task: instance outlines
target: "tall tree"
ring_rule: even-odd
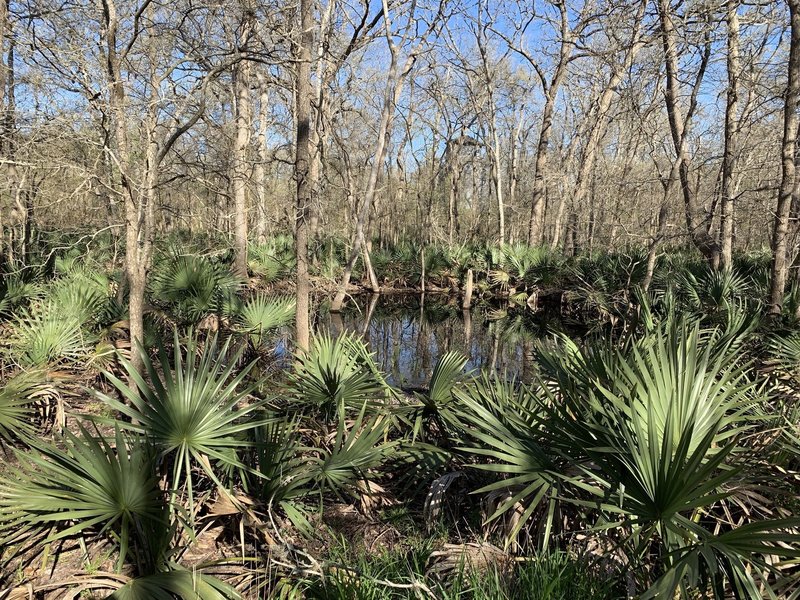
[[[789,220],[793,196],[797,185],[796,170],[798,126],[800,122],[798,114],[798,102],[800,102],[800,0],[787,0],[790,17],[790,27],[788,73],[787,83],[784,99],[783,135],[781,149],[781,177],[772,235],[772,250],[771,287],[768,312],[773,315],[779,315],[782,310],[789,265],[788,247]]]
[[[735,176],[737,153],[738,124],[737,120],[740,64],[739,22],[738,13],[740,2],[736,0],[726,0],[727,55],[726,59],[727,73],[726,108],[725,112],[723,165],[722,166],[720,236],[721,256],[721,267],[730,268],[732,264],[734,211],[734,198],[736,194]]]
[[[243,15],[236,49],[240,56],[233,68],[233,85],[235,109],[235,123],[236,133],[231,175],[234,215],[234,262],[233,269],[236,274],[243,278],[247,277],[248,271],[248,207],[247,194],[249,179],[249,170],[248,151],[250,143],[252,123],[252,103],[250,89],[251,62],[244,57],[253,29],[254,11],[244,2],[242,8]]]
[[[705,220],[698,222],[699,211],[697,194],[692,181],[688,138],[692,123],[698,104],[698,98],[711,55],[711,32],[709,26],[705,29],[696,72],[690,92],[689,104],[684,115],[681,105],[681,78],[678,60],[677,34],[671,0],[658,0],[658,10],[666,76],[666,84],[664,96],[672,141],[678,166],[678,175],[684,203],[684,211],[688,235],[699,251],[714,265],[718,266],[720,255],[720,248],[717,242],[709,233]],[[712,215],[705,217],[709,222]]]
[[[311,134],[310,129],[312,125],[311,111],[312,83],[310,78],[311,70],[311,58],[314,36],[313,0],[300,0],[299,9],[299,18],[300,32],[296,43],[295,112],[297,125],[295,161],[296,199],[294,222],[296,261],[296,331],[295,340],[299,349],[308,350],[310,338],[309,298],[310,292],[308,261],[309,212],[312,204],[312,183],[310,179],[311,155]]]

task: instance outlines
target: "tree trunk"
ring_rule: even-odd
[[[300,0],[300,39],[296,49],[297,58],[296,77],[296,116],[297,122],[295,172],[297,191],[295,218],[296,282],[296,332],[295,339],[298,349],[305,351],[309,348],[310,334],[309,302],[310,288],[308,269],[308,223],[309,211],[312,201],[312,192],[309,174],[311,158],[310,140],[311,114],[311,96],[310,65],[313,40],[313,0]]]
[[[555,101],[555,91],[550,87],[550,93],[546,95],[544,107],[542,113],[542,119],[535,157],[535,169],[531,205],[531,212],[528,231],[528,244],[532,246],[538,246],[544,243],[545,183],[544,176],[548,161],[549,142],[552,129],[553,116]]]
[[[739,59],[739,24],[737,12],[739,4],[738,0],[727,0],[727,10],[726,21],[728,33],[727,42],[727,64],[728,86],[726,97],[724,157],[723,158],[721,192],[721,215],[720,226],[721,264],[723,268],[730,268],[732,264],[734,209],[734,197],[736,192],[734,179],[736,166],[737,140],[738,81],[740,68]]]
[[[330,310],[336,312],[341,310],[355,263],[362,248],[366,251],[365,242],[365,226],[368,220],[370,209],[374,201],[377,188],[378,178],[383,168],[388,138],[392,129],[395,107],[401,93],[403,81],[413,63],[413,54],[408,60],[402,72],[398,64],[396,49],[390,41],[391,60],[385,87],[381,117],[378,128],[375,151],[362,204],[357,214],[354,241],[336,294],[331,304]],[[374,273],[369,273],[370,278],[374,280]],[[378,292],[379,288],[372,291]]]
[[[789,218],[796,177],[795,159],[798,124],[798,116],[797,107],[800,100],[800,0],[787,0],[790,13],[791,29],[788,68],[788,80],[784,104],[784,126],[781,156],[782,162],[782,174],[774,222],[772,240],[772,250],[771,287],[768,312],[772,315],[781,314],[788,273],[788,240]]]
[[[257,141],[257,160],[254,166],[253,175],[257,201],[256,214],[256,235],[258,243],[262,244],[266,242],[268,227],[267,213],[266,168],[268,156],[268,134],[267,119],[269,100],[269,93],[265,82],[259,82],[260,89],[259,94],[259,117]]]
[[[696,222],[697,209],[696,204],[696,192],[692,185],[690,170],[690,160],[687,144],[687,134],[697,102],[697,98],[709,59],[711,50],[710,33],[707,33],[705,45],[691,93],[690,105],[684,117],[680,107],[680,85],[676,39],[676,34],[671,11],[670,0],[658,0],[658,7],[666,73],[666,81],[665,100],[671,135],[678,165],[678,172],[684,204],[687,233],[695,246],[712,265],[719,257],[719,245],[700,223]]]
[[[232,182],[234,217],[234,257],[233,272],[240,277],[246,278],[248,274],[248,204],[247,200],[248,166],[247,154],[250,141],[252,114],[250,91],[250,62],[242,59],[234,68],[233,81],[235,101],[235,113],[236,135],[232,168]],[[249,35],[250,18],[245,16],[246,22],[243,28],[242,39],[246,40]]]

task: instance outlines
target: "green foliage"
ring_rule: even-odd
[[[290,377],[293,396],[300,408],[307,408],[329,416],[337,414],[340,407],[344,406],[360,408],[365,402],[379,402],[386,394],[385,382],[376,367],[369,351],[362,340],[354,334],[348,333],[335,338],[325,334],[315,336],[308,351],[299,353],[295,365],[294,370]]]
[[[29,452],[17,451],[16,456],[19,464],[3,477],[0,483],[0,533],[4,544],[23,541],[39,531],[49,532],[48,541],[74,536],[104,535],[120,545],[118,569],[126,558],[150,557],[149,552],[140,553],[143,548],[148,548],[152,540],[151,531],[167,528],[165,503],[158,485],[153,452],[139,436],[127,437],[117,427],[114,437],[114,447],[98,433],[81,426],[79,436],[67,431],[62,441],[64,448],[39,443]]]
[[[259,294],[247,299],[237,317],[237,321],[239,330],[249,335],[250,339],[255,347],[261,346],[266,340],[266,334],[279,327],[287,325],[293,321],[295,312],[294,299],[290,298],[271,297]]]
[[[370,479],[369,470],[378,467],[397,443],[386,440],[391,421],[384,415],[367,416],[367,404],[365,403],[353,421],[348,424],[345,419],[343,410],[338,422],[335,439],[330,450],[323,450],[321,458],[314,469],[315,478],[319,481],[322,490],[330,489],[338,495],[347,492],[354,497],[358,497],[358,491],[355,487],[356,483]]]
[[[239,593],[232,587],[211,576],[201,573],[184,569],[174,569],[135,578],[109,596],[107,600],[173,600],[177,597],[183,600],[231,600],[240,598]]]
[[[50,386],[44,382],[42,374],[35,372],[21,372],[4,382],[0,391],[0,438],[8,444],[12,444],[18,441],[27,442],[32,439],[35,432],[35,426],[36,408],[39,404],[42,397],[47,395],[50,391]]]
[[[534,389],[523,385],[515,386],[494,381],[485,376],[473,384],[456,391],[459,409],[459,418],[463,424],[464,446],[459,449],[485,462],[475,465],[476,469],[502,474],[502,479],[479,488],[475,493],[510,491],[489,517],[489,522],[498,519],[522,503],[525,509],[506,537],[506,544],[511,543],[533,514],[542,504],[549,504],[550,509],[543,528],[543,545],[547,545],[553,525],[552,520],[553,509],[557,502],[558,474],[565,471],[567,462],[550,445],[545,437],[548,424],[537,398]]]
[[[263,403],[248,396],[255,384],[245,384],[245,378],[253,363],[236,372],[240,352],[230,353],[228,341],[219,348],[216,337],[201,343],[199,337],[191,335],[184,349],[175,330],[174,339],[175,352],[172,361],[163,345],[158,350],[158,363],[154,362],[143,349],[139,348],[144,365],[143,373],[138,373],[128,361],[122,361],[126,371],[135,385],[133,389],[111,373],[105,374],[125,401],[98,392],[97,396],[115,410],[129,418],[130,422],[119,424],[126,430],[148,436],[162,457],[169,457],[172,467],[170,484],[173,494],[185,488],[188,494],[190,512],[194,511],[192,472],[197,468],[218,485],[222,485],[208,459],[212,459],[232,469],[244,468],[236,455],[235,450],[248,446],[242,434],[258,426],[259,421],[251,418]]]
[[[258,277],[266,283],[271,283],[289,274],[294,268],[296,262],[294,254],[294,245],[293,238],[289,235],[278,235],[271,238],[264,243],[250,246],[248,250],[248,267],[251,273]]]
[[[422,432],[426,438],[430,436],[432,427],[436,427],[440,433],[446,429],[447,423],[453,419],[451,406],[455,384],[462,378],[464,369],[467,363],[467,357],[457,352],[447,352],[442,355],[437,362],[432,372],[427,393],[415,395],[421,406],[415,409],[415,415],[413,425],[413,436],[415,440]]]
[[[754,430],[756,409],[761,399],[745,368],[731,358],[736,338],[721,330],[702,330],[697,326],[675,320],[621,349],[595,345],[584,352],[568,341],[559,353],[543,348],[539,356],[547,377],[538,386],[539,392],[498,400],[486,393],[464,398],[466,432],[482,443],[464,450],[493,460],[478,467],[504,476],[479,491],[510,489],[513,502],[521,501],[525,508],[521,521],[531,518],[538,504],[552,496],[554,486],[566,486],[570,493],[561,492],[558,497],[594,496],[602,511],[598,527],[618,527],[629,560],[640,569],[641,581],[652,587],[644,597],[672,597],[678,589],[712,590],[719,598],[726,582],[751,599],[757,597],[753,573],[766,568],[766,555],[794,558],[800,536],[791,529],[800,525],[800,520],[755,521],[733,528],[711,517],[712,508],[725,503],[734,487],[745,485],[741,478],[747,462],[741,450],[742,440]],[[655,547],[661,561],[651,573],[649,562]],[[495,513],[510,508],[507,502]]]
[[[236,295],[244,283],[232,273],[227,265],[204,256],[172,254],[157,261],[150,281],[151,295],[154,302],[169,309],[180,320],[187,323],[197,323],[205,316],[212,313],[222,313],[229,314],[236,305]]]
[[[17,307],[21,306],[38,296],[39,288],[34,283],[27,282],[18,276],[3,274],[0,278],[0,318],[7,317],[11,315]]]
[[[59,306],[51,301],[28,309],[22,309],[14,321],[9,341],[13,352],[14,359],[23,367],[39,367],[83,363],[91,357],[92,346],[97,342],[96,336],[82,327],[82,320],[74,314],[61,314]]]

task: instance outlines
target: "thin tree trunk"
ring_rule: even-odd
[[[795,165],[796,139],[799,122],[797,108],[800,98],[800,0],[787,0],[790,13],[791,29],[788,68],[788,80],[784,103],[784,127],[781,153],[782,165],[782,174],[772,235],[772,250],[771,287],[768,312],[773,315],[781,314],[788,273],[788,239],[789,219],[793,194],[795,187],[796,169]]]
[[[588,183],[594,171],[597,154],[602,139],[606,132],[611,104],[620,84],[629,71],[640,50],[646,45],[646,41],[640,30],[648,0],[642,0],[639,4],[635,18],[632,36],[628,44],[623,61],[615,65],[608,81],[596,101],[593,119],[588,131],[588,135],[579,169],[573,194],[573,206],[576,210],[580,209],[587,191]]]
[[[395,107],[401,94],[403,82],[414,61],[414,54],[410,54],[404,68],[400,69],[397,58],[397,49],[388,31],[389,25],[387,20],[387,38],[390,48],[391,60],[387,76],[384,93],[382,111],[377,133],[377,139],[373,161],[370,170],[363,200],[357,216],[354,240],[337,292],[331,304],[330,310],[335,312],[341,310],[346,295],[352,272],[359,254],[365,245],[365,226],[368,220],[370,209],[374,202],[378,179],[383,167],[388,139],[392,129]],[[374,273],[370,273],[370,279],[374,278]],[[385,14],[384,19],[389,19]],[[372,291],[378,292],[379,288]]]
[[[308,350],[310,340],[309,305],[310,286],[308,270],[308,222],[309,212],[312,202],[312,190],[309,175],[311,159],[310,136],[311,118],[311,96],[310,65],[313,42],[313,0],[300,0],[300,39],[296,49],[297,58],[296,79],[296,116],[297,122],[295,172],[297,191],[295,214],[295,245],[297,269],[296,274],[296,331],[295,340],[299,350]]]
[[[269,93],[265,82],[259,82],[260,88],[259,106],[258,143],[257,160],[254,166],[253,177],[256,190],[257,205],[256,210],[256,234],[258,243],[262,244],[266,242],[268,226],[267,219],[266,167],[268,156],[268,142],[267,109],[269,102]]]
[[[737,12],[739,4],[738,0],[727,0],[727,8],[726,21],[728,33],[727,42],[727,64],[728,86],[726,97],[725,128],[725,144],[723,160],[721,191],[722,195],[720,228],[721,238],[721,267],[730,268],[732,264],[734,209],[736,156],[737,150],[737,135],[738,81],[740,69],[739,56],[739,24]]]
[[[697,97],[710,57],[711,50],[710,33],[707,33],[705,44],[691,94],[689,107],[685,117],[680,110],[680,83],[675,29],[669,0],[658,0],[658,8],[661,27],[661,34],[666,72],[666,80],[665,101],[671,134],[678,164],[679,179],[683,196],[687,231],[692,241],[697,248],[712,264],[718,261],[720,249],[718,244],[696,220],[697,209],[696,204],[696,192],[692,185],[690,171],[690,161],[687,144],[687,134],[697,103]]]
[[[233,79],[235,102],[235,114],[236,134],[232,173],[232,182],[234,217],[234,257],[233,272],[240,277],[246,278],[248,274],[248,204],[247,200],[248,168],[247,156],[252,122],[252,111],[250,91],[250,62],[242,59],[234,68]],[[244,43],[247,39],[252,26],[250,13],[246,16],[241,37]]]

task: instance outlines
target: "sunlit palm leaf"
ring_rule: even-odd
[[[118,538],[120,546],[120,564],[127,557],[131,542],[147,545],[148,541],[141,538],[140,533],[153,528],[167,528],[165,503],[158,485],[153,452],[139,437],[128,438],[116,429],[114,446],[98,435],[80,426],[80,436],[66,431],[63,450],[55,446],[40,444],[28,451],[17,453],[18,465],[0,482],[0,529],[5,543],[22,540],[38,529],[52,531],[47,539],[53,540],[80,535],[113,533],[112,539]]]
[[[106,375],[127,402],[122,402],[106,394],[98,393],[98,397],[132,421],[120,425],[128,430],[148,435],[163,456],[172,456],[173,466],[171,485],[174,490],[187,488],[190,506],[193,511],[192,470],[197,466],[215,483],[222,485],[208,460],[214,460],[233,468],[244,468],[232,450],[248,446],[242,434],[259,425],[259,420],[250,418],[264,403],[249,397],[255,384],[245,384],[245,378],[253,363],[236,372],[240,352],[228,353],[228,341],[220,348],[215,338],[207,341],[201,348],[197,337],[191,334],[183,352],[176,329],[174,336],[174,357],[171,361],[165,348],[159,347],[159,363],[154,363],[147,352],[140,348],[146,378],[135,370],[129,362],[123,361],[125,369],[137,387],[133,389],[112,374]]]

